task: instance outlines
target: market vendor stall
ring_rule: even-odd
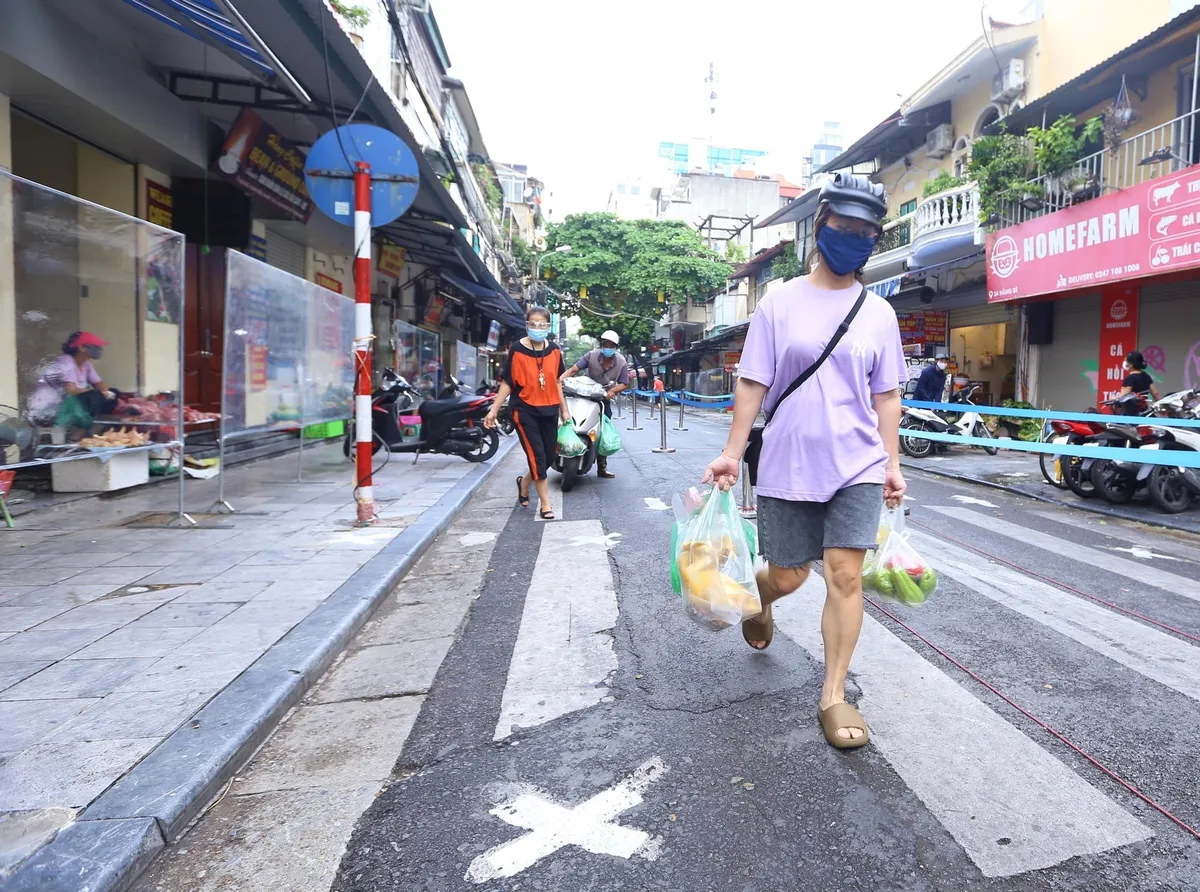
[[[147,481],[152,456],[177,457],[183,451],[186,410],[173,401],[182,389],[183,348],[182,297],[184,238],[177,233],[0,171],[0,227],[11,232],[15,353],[0,354],[0,467],[10,486],[20,486],[22,475],[49,482],[55,492],[105,492]],[[145,419],[134,403],[134,393],[166,391],[154,417]],[[146,305],[152,285],[160,311],[151,316]],[[180,476],[179,521],[185,522],[183,480]]]

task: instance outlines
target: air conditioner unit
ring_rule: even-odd
[[[928,132],[925,143],[925,153],[927,157],[938,159],[943,158],[952,151],[954,139],[952,125],[947,123],[939,126]]]
[[[1025,86],[1024,63],[1021,58],[1014,58],[1009,61],[1002,71],[995,76],[992,82],[991,99],[995,102],[1009,102],[1023,92]]]

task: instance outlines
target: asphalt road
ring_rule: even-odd
[[[1200,811],[1196,741],[1200,723],[1200,549],[1196,539],[917,474],[910,475],[913,543],[942,574],[935,597],[918,608],[871,604],[847,690],[872,729],[873,743],[860,751],[836,752],[823,739],[814,714],[821,684],[819,618],[823,588],[817,579],[776,608],[779,631],[769,652],[753,653],[735,629],[714,634],[688,621],[668,582],[670,497],[694,483],[725,440],[721,418],[689,418],[687,433],[667,432],[675,454],[653,454],[659,431],[643,414],[641,432],[624,432],[626,449],[610,461],[617,480],[587,479],[562,499],[557,522],[539,523],[532,509],[513,511],[498,536],[481,586],[405,743],[390,784],[358,820],[333,883],[333,890],[791,890],[1200,890]]]

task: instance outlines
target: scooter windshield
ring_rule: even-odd
[[[574,376],[563,380],[563,389],[568,395],[591,399],[603,399],[606,395],[605,388],[590,378]]]

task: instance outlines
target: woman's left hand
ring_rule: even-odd
[[[901,504],[907,488],[904,478],[899,466],[887,468],[884,489],[884,498],[886,505],[890,508],[894,508]]]

